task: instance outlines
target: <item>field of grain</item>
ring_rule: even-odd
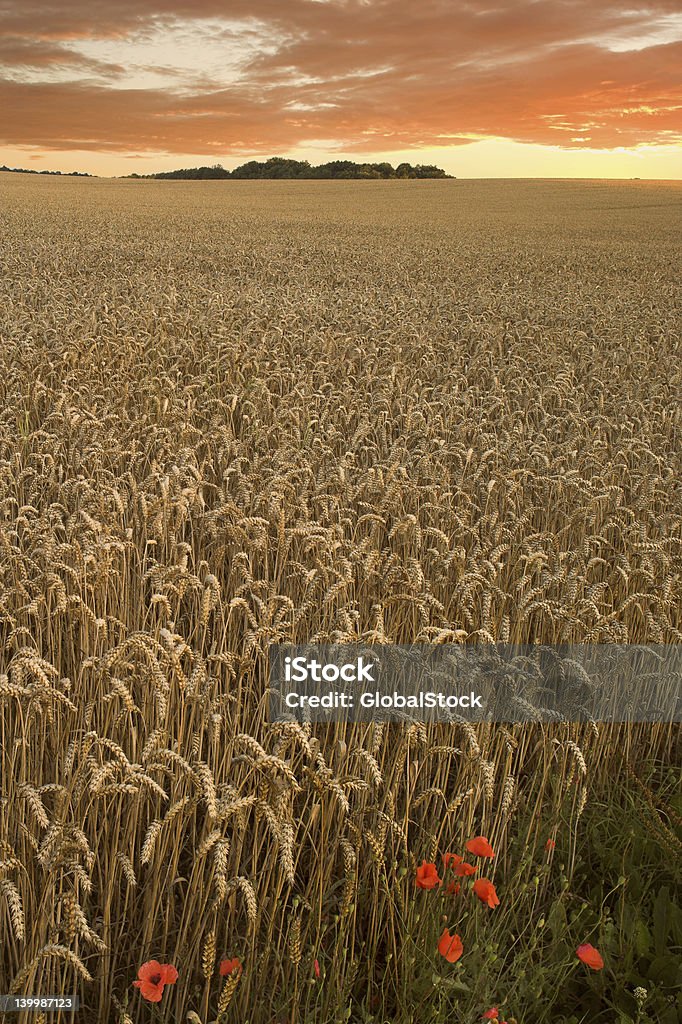
[[[266,713],[267,645],[273,642],[681,642],[682,638],[682,357],[679,274],[682,186],[648,182],[174,182],[53,179],[2,174],[0,314],[0,993],[79,993],[85,1022],[401,1022],[472,1024],[494,1005],[509,1022],[678,1021],[682,914],[674,895],[680,860],[680,727],[269,725]],[[417,866],[456,853],[475,835],[487,836],[497,855],[483,867],[501,899],[493,910],[471,895],[468,877],[430,891],[415,886]],[[154,1004],[132,985],[142,964],[154,958],[179,972]],[[464,953],[452,964],[437,950],[444,926],[460,936]],[[592,972],[574,954],[586,941],[599,949],[606,968]],[[221,977],[218,964],[235,957],[240,966]]]

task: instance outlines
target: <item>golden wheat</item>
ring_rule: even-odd
[[[681,382],[673,254],[680,195],[671,184],[530,183],[384,183],[372,191],[349,183],[230,183],[227,187],[166,183],[4,177],[3,272],[0,288],[0,991],[78,991],[87,1020],[142,1022],[146,1011],[131,986],[140,963],[155,957],[176,964],[181,977],[166,990],[158,1019],[315,1019],[317,990],[305,981],[315,957],[325,961],[325,1007],[350,1008],[357,987],[376,984],[362,965],[379,964],[387,1007],[409,983],[411,962],[395,952],[421,940],[425,923],[412,898],[414,865],[483,829],[504,853],[521,827],[530,850],[543,845],[538,818],[578,828],[594,773],[672,754],[676,733],[668,727],[430,725],[270,725],[267,720],[267,647],[273,642],[458,643],[678,642],[682,641]],[[215,959],[237,954],[245,967],[217,985]],[[651,833],[676,838],[644,790]]]

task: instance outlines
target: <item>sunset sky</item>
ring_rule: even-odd
[[[333,158],[436,163],[460,177],[548,176],[682,178],[682,14],[679,0],[469,0],[175,0],[0,0],[0,165],[81,170],[108,176],[219,162],[229,168],[250,158],[284,154],[319,162]]]

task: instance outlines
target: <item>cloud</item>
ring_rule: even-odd
[[[105,79],[123,74],[126,69],[120,64],[94,60],[62,44],[5,35],[0,35],[0,65],[2,76],[17,79],[29,74],[45,77],[59,71],[72,76],[77,73],[86,74],[94,74]]]
[[[682,34],[676,3],[660,0],[638,10],[613,0],[530,0],[526,2],[407,0],[286,0],[232,0],[227,18],[222,0],[135,0],[13,4],[0,5],[0,103],[5,111],[0,139],[6,145],[144,152],[231,154],[284,152],[315,139],[333,139],[344,152],[371,152],[458,144],[484,137],[593,149],[680,141]]]

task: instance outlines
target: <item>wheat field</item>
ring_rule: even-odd
[[[595,787],[630,773],[654,841],[680,857],[679,821],[648,785],[647,765],[680,774],[677,726],[327,725],[268,724],[267,649],[270,642],[675,643],[682,641],[682,358],[679,274],[682,186],[648,182],[176,182],[46,179],[3,174],[0,294],[0,993],[79,993],[82,1021],[119,1022],[472,1022],[503,997],[516,1022],[653,1019],[553,1009],[549,988],[565,976],[559,935],[581,942],[588,901],[577,897],[581,843]],[[415,871],[480,833],[490,839],[500,906],[489,913],[465,898],[416,890]],[[153,958],[176,966],[178,978],[152,1006],[132,987],[140,965]],[[465,952],[454,966],[435,948],[444,921],[457,927]],[[597,906],[591,933],[608,947],[609,915]],[[235,956],[243,969],[221,977],[218,962]]]

